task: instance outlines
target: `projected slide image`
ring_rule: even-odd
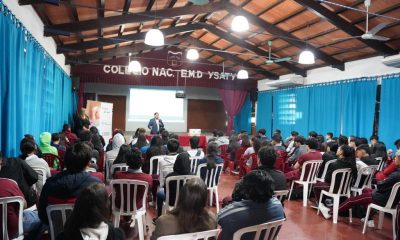
[[[176,90],[164,90],[146,89],[142,89],[130,88],[129,115],[129,121],[147,121],[151,118],[153,118],[154,113],[157,112],[160,114],[160,118],[165,122],[184,122],[184,99],[180,99],[175,97]]]

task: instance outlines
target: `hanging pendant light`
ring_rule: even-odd
[[[195,49],[189,49],[187,52],[186,57],[187,59],[192,60],[197,60],[199,58],[199,54],[197,50]]]
[[[164,44],[164,37],[162,32],[158,29],[151,29],[151,30],[147,32],[145,37],[145,41],[144,41],[146,45],[155,46],[163,46]]]
[[[130,60],[131,54],[132,53],[129,53],[128,62],[129,62],[128,67],[128,72],[131,73],[135,74],[136,75],[141,73],[141,66],[140,62],[136,60],[132,60],[132,61]]]
[[[232,30],[236,32],[243,32],[249,30],[249,24],[247,19],[243,16],[235,16],[232,21],[231,26]]]
[[[248,71],[246,70],[242,69],[238,71],[237,78],[240,79],[248,79]]]
[[[298,59],[299,64],[314,64],[315,62],[315,58],[314,54],[310,51],[306,49],[307,50],[302,51],[299,56],[299,61]]]

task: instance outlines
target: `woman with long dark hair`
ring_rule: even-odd
[[[108,221],[110,214],[110,210],[107,191],[104,185],[105,184],[95,183],[82,190],[75,203],[73,212],[65,224],[64,231],[57,238],[58,240],[67,239],[72,239],[77,240],[82,239],[99,239],[114,240],[125,239],[123,231],[112,226]]]
[[[115,160],[114,159],[113,164],[117,164],[126,163],[125,156],[130,150],[132,148],[128,145],[126,144],[122,144],[124,145],[121,145],[117,156]]]
[[[177,207],[169,213],[158,218],[156,222],[156,227],[150,239],[155,240],[162,236],[188,233],[204,231],[215,229],[217,226],[215,214],[206,210],[207,198],[207,188],[203,180],[197,177],[188,180],[181,190],[178,199]]]
[[[142,153],[145,153],[147,151],[148,147],[148,145],[149,145],[145,136],[143,135],[139,135],[137,139],[137,143],[132,146],[135,147],[141,150]]]

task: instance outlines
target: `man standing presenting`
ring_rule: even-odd
[[[154,134],[159,134],[160,130],[165,127],[161,119],[159,119],[159,115],[157,111],[155,114],[154,112],[154,118],[150,119],[150,120],[148,124],[148,128],[151,130],[151,134],[156,135]]]

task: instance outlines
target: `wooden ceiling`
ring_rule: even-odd
[[[400,49],[400,20],[400,0],[373,0],[369,12],[394,18],[392,19],[370,14],[370,29],[384,21],[390,24],[378,33],[391,39],[383,43],[375,40],[351,39],[342,39],[354,36],[361,35],[365,32],[365,13],[314,0],[229,0],[212,1],[205,5],[194,5],[186,0],[61,0],[59,6],[41,3],[34,3],[38,0],[20,0],[20,4],[32,4],[45,25],[44,35],[53,37],[57,44],[57,52],[65,54],[67,63],[74,64],[103,61],[128,55],[130,53],[138,53],[156,50],[155,48],[144,44],[144,38],[147,31],[154,27],[158,27],[164,32],[166,47],[174,45],[186,48],[191,46],[206,49],[200,51],[201,58],[213,63],[235,68],[244,67],[249,69],[252,77],[258,79],[268,77],[272,78],[289,73],[305,74],[308,69],[329,66],[343,70],[344,62],[379,55],[396,55]],[[250,23],[250,30],[241,34],[233,32],[230,27],[232,20],[235,15],[244,15]],[[316,55],[316,63],[312,65],[301,65],[297,63],[298,55],[307,45]],[[292,57],[292,61],[267,65],[265,61],[268,54],[267,40],[272,40],[272,58]],[[365,11],[364,0],[330,0],[336,3]]]

